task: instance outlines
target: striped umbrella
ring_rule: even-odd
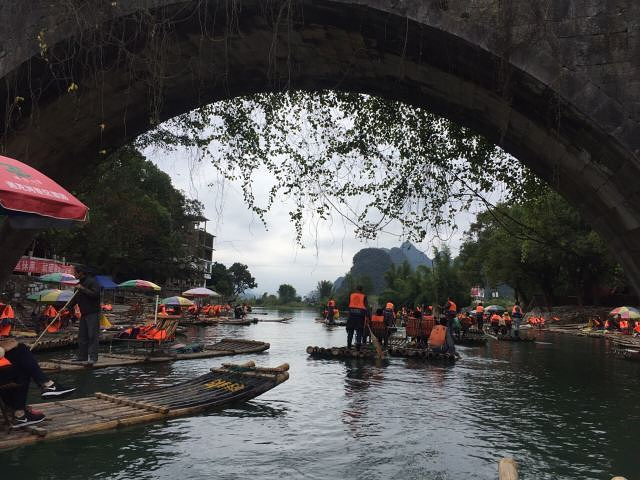
[[[65,303],[69,301],[73,295],[74,291],[70,290],[49,289],[45,290],[31,294],[27,297],[29,300],[33,300],[37,302],[44,303],[53,303],[60,302]]]
[[[136,280],[132,280],[126,281],[118,285],[119,288],[126,288],[142,290],[153,291],[160,291],[161,287],[154,283],[146,280],[134,279]]]
[[[221,295],[207,288],[201,287],[199,288],[194,288],[183,292],[183,295],[187,297],[200,297],[198,298],[215,297],[219,296]]]
[[[621,318],[626,319],[640,319],[640,311],[633,307],[622,306],[616,308],[609,313],[610,316],[614,316],[621,315]]]
[[[78,282],[75,276],[67,273],[61,272],[52,273],[41,275],[38,279],[38,281],[49,283],[58,283],[73,284]]]
[[[179,296],[172,296],[161,300],[160,303],[167,305],[176,306],[181,306],[181,307],[193,305],[194,303],[190,300],[186,298]]]

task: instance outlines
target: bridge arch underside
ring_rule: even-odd
[[[264,2],[244,0],[240,10],[225,13],[210,5],[217,2],[166,2],[151,15],[127,11],[100,24],[99,28],[66,37],[73,29],[50,33],[57,43],[23,61],[5,75],[1,86],[5,154],[27,161],[71,189],[79,178],[90,176],[103,151],[111,151],[150,129],[150,118],[156,112],[160,121],[215,101],[249,93],[289,89],[333,89],[362,92],[397,100],[429,109],[481,133],[519,159],[562,194],[609,241],[636,287],[640,284],[640,198],[633,180],[640,179],[640,167],[631,144],[625,143],[623,123],[629,118],[618,103],[598,89],[590,88],[577,97],[587,84],[578,76],[554,67],[554,58],[542,55],[539,45],[528,56],[525,44],[514,54],[519,60],[505,60],[497,51],[501,39],[485,25],[472,25],[465,31],[442,27],[451,23],[442,11],[432,22],[347,2],[302,1],[292,11],[266,10]],[[0,250],[10,251],[11,235],[0,238]],[[0,255],[5,271],[13,265],[7,255]],[[155,28],[139,19],[154,17]],[[553,85],[542,77],[556,76]],[[527,57],[533,60],[524,69]]]

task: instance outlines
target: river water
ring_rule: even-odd
[[[497,462],[506,455],[518,459],[523,479],[609,479],[615,474],[640,479],[640,390],[638,386],[640,364],[611,358],[605,341],[550,334],[540,335],[537,343],[521,344],[491,341],[483,348],[458,348],[463,358],[454,366],[394,358],[382,364],[359,361],[311,360],[304,351],[307,345],[329,346],[346,344],[344,329],[338,326],[331,330],[313,321],[314,312],[270,312],[274,315],[294,315],[289,324],[265,323],[244,327],[222,326],[190,329],[191,338],[211,341],[228,336],[267,341],[272,347],[262,354],[100,370],[78,374],[59,374],[59,381],[78,386],[78,397],[98,391],[123,393],[194,377],[223,362],[253,360],[266,367],[289,362],[290,380],[248,403],[205,415],[36,445],[0,453],[0,479],[236,479],[325,478],[390,479],[497,479]]]

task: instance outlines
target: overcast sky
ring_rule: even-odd
[[[205,216],[210,220],[207,224],[207,230],[216,236],[214,246],[215,250],[213,260],[229,266],[235,262],[246,263],[259,285],[253,293],[260,295],[264,292],[275,293],[281,283],[288,283],[294,286],[300,295],[305,295],[314,289],[319,280],[333,280],[350,270],[353,256],[359,250],[368,246],[389,248],[400,245],[403,239],[393,235],[381,234],[377,240],[366,243],[355,238],[353,228],[338,216],[334,215],[331,221],[317,224],[309,222],[305,226],[304,239],[305,249],[296,244],[294,227],[289,220],[287,203],[277,203],[267,215],[267,231],[256,215],[249,211],[243,200],[240,186],[227,182],[222,184],[213,165],[195,160],[189,151],[171,152],[148,150],[144,154],[170,176],[175,187],[185,192],[188,197],[200,200],[205,206]],[[463,232],[468,226],[471,215],[464,215],[459,220],[459,233],[442,232],[441,237],[450,237],[448,244],[457,253]],[[415,246],[431,257],[432,245],[443,245],[439,239],[428,239]],[[255,188],[257,192],[266,191],[270,182],[269,177],[256,181]]]

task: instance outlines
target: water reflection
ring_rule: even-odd
[[[599,340],[543,335],[537,343],[519,344],[492,342],[481,348],[459,348],[463,359],[455,365],[426,363],[422,360],[394,358],[386,362],[311,360],[305,353],[306,345],[344,345],[344,328],[328,329],[313,321],[313,312],[294,312],[294,319],[287,324],[265,323],[249,326],[188,327],[187,333],[193,341],[214,341],[227,336],[270,341],[271,349],[264,354],[232,357],[238,363],[251,360],[268,365],[290,363],[290,380],[249,403],[199,416],[101,434],[47,443],[0,454],[2,479],[136,479],[283,478],[355,478],[484,479],[495,478],[497,460],[509,454],[521,462],[524,479],[604,479],[619,473],[633,479],[640,470],[636,434],[640,428],[640,393],[637,388],[640,364],[621,361],[608,355],[608,345]],[[60,381],[79,386],[79,395],[90,395],[97,391],[124,393],[179,382],[206,372],[230,357],[128,367],[59,375]],[[281,317],[285,312],[270,312]]]

